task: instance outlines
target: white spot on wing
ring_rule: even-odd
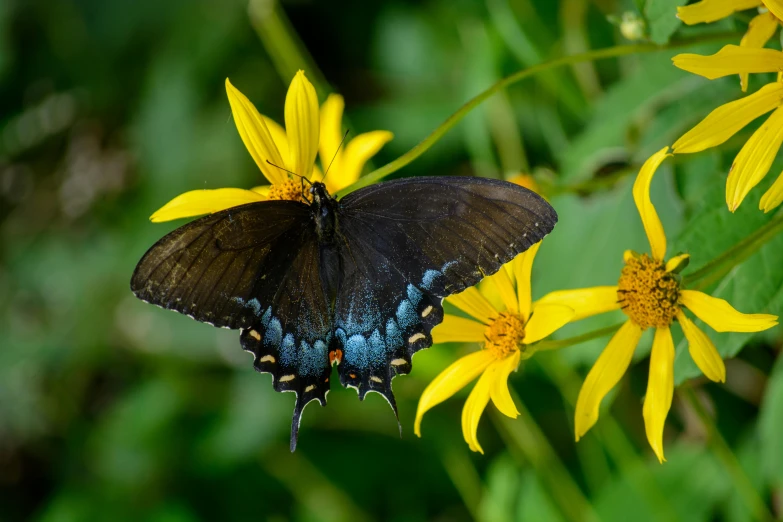
[[[409,344],[412,344],[416,342],[421,339],[424,339],[426,336],[422,333],[417,333],[413,335],[408,339]]]

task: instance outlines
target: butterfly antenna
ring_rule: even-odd
[[[277,168],[302,179],[302,180],[312,184],[312,182],[304,176],[295,173],[289,170],[279,166],[275,164],[268,160],[266,160],[266,163]]]
[[[346,130],[346,131],[333,156],[333,157],[328,166],[321,181],[324,182],[331,166],[333,163],[349,132],[349,130]]]

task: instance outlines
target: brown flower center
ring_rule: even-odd
[[[673,274],[666,272],[664,263],[653,259],[645,254],[640,256],[631,256],[627,259],[618,283],[618,300],[624,313],[637,325],[643,328],[656,327],[660,328],[669,326],[673,320],[678,310],[679,288],[679,283]]]
[[[286,200],[306,202],[302,196],[302,180],[297,180],[289,179],[281,183],[272,184],[268,196],[269,200]]]
[[[503,312],[496,318],[487,327],[485,331],[485,343],[484,348],[488,350],[498,359],[502,359],[507,357],[520,348],[525,335],[524,330],[524,323],[519,315]]]

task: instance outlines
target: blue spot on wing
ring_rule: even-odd
[[[367,341],[361,334],[357,334],[350,337],[345,345],[345,351],[344,355],[346,363],[347,363],[358,368],[367,368],[369,361],[367,347]]]
[[[386,362],[385,357],[386,347],[383,338],[378,330],[374,330],[369,339],[369,356],[372,366],[376,368],[382,368]]]
[[[414,308],[418,306],[423,296],[422,292],[412,284],[408,284],[407,290],[408,300],[410,301]]]
[[[276,318],[270,319],[264,338],[264,344],[270,346],[276,347],[281,345],[282,339],[282,327],[280,321]]]
[[[318,340],[312,346],[304,341],[300,343],[299,366],[299,374],[303,376],[315,376],[320,375],[328,364],[328,357],[326,345],[323,341]]]
[[[422,287],[428,290],[432,288],[432,286],[437,278],[443,275],[440,271],[432,270],[427,270],[424,274],[422,278]]]
[[[280,352],[280,358],[283,365],[288,366],[295,366],[297,356],[295,339],[292,333],[287,333],[283,340]]]
[[[403,337],[401,332],[397,324],[394,320],[390,318],[387,322],[386,327],[386,344],[389,349],[392,350],[403,345]]]
[[[404,330],[408,329],[416,323],[418,319],[416,312],[410,301],[406,299],[401,302],[398,307],[396,313],[397,321],[401,328]]]

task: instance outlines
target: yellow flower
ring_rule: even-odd
[[[286,129],[269,118],[260,114],[252,103],[226,79],[226,89],[236,127],[245,146],[264,176],[272,184],[247,190],[235,188],[190,191],[176,197],[151,216],[153,223],[211,213],[244,204],[270,199],[302,200],[302,180],[287,173],[284,169],[313,181],[322,180],[321,170],[315,164],[316,155],[320,152],[321,165],[326,170],[334,157],[326,182],[330,192],[336,192],[357,180],[366,161],[380,150],[383,145],[392,139],[393,135],[387,131],[375,131],[359,135],[350,140],[339,153],[338,148],[343,136],[341,127],[344,102],[342,96],[331,94],[320,108],[314,88],[302,71],[298,71],[291,83],[286,96],[284,114]]]
[[[433,329],[433,338],[436,343],[451,342],[482,343],[482,349],[459,359],[445,370],[426,387],[419,401],[414,428],[416,435],[421,436],[420,427],[423,415],[431,408],[449,398],[473,380],[479,377],[464,406],[462,417],[463,435],[471,450],[484,453],[477,439],[477,429],[480,418],[490,399],[503,414],[515,418],[519,414],[512,400],[507,383],[508,375],[517,369],[520,360],[529,358],[536,350],[534,343],[544,338],[570,321],[574,313],[570,307],[559,304],[532,304],[531,299],[531,287],[530,280],[533,261],[540,242],[507,264],[497,273],[489,278],[503,304],[496,308],[488,298],[489,291],[485,285],[480,290],[474,287],[447,298],[447,302],[472,317],[468,318],[446,314],[442,323]]]
[[[685,307],[716,331],[753,332],[765,330],[777,325],[777,316],[765,314],[744,314],[737,311],[727,302],[698,291],[683,289],[677,274],[686,265],[689,255],[682,254],[665,261],[666,239],[661,222],[650,200],[649,187],[655,171],[668,155],[666,147],[649,158],[642,167],[633,188],[633,195],[651,247],[651,255],[627,252],[618,285],[552,292],[539,300],[540,304],[563,304],[573,308],[577,319],[620,308],[629,318],[614,335],[588,374],[578,397],[575,418],[576,440],[581,437],[598,421],[600,401],[618,383],[630,364],[634,350],[644,330],[653,327],[655,331],[650,361],[647,390],[643,410],[647,438],[658,459],[664,462],[663,441],[664,423],[671,405],[673,393],[674,346],[669,325],[677,319],[689,344],[689,352],[695,363],[710,380],[725,382],[725,366],[717,350],[706,334],[698,328],[684,312]]]
[[[710,23],[729,16],[735,12],[753,8],[759,8],[759,13],[750,22],[747,30],[740,43],[740,47],[761,48],[771,39],[778,27],[780,20],[783,15],[783,0],[731,0],[703,0],[693,4],[677,8],[679,18],[685,23],[689,25],[700,23]],[[747,90],[748,82],[748,73],[740,73],[740,82],[743,93]]]
[[[698,152],[722,144],[737,132],[759,116],[774,111],[763,125],[752,135],[735,158],[728,175],[726,189],[726,199],[729,210],[735,212],[745,197],[767,174],[783,140],[783,83],[778,81],[766,85],[753,94],[718,107],[698,124],[675,142],[672,147],[675,154]],[[682,54],[674,57],[674,64],[683,69],[712,79],[737,73],[778,72],[783,70],[783,52],[770,49],[751,49],[728,45],[712,56]],[[783,203],[783,177],[779,177],[762,197],[759,206],[765,213]]]

